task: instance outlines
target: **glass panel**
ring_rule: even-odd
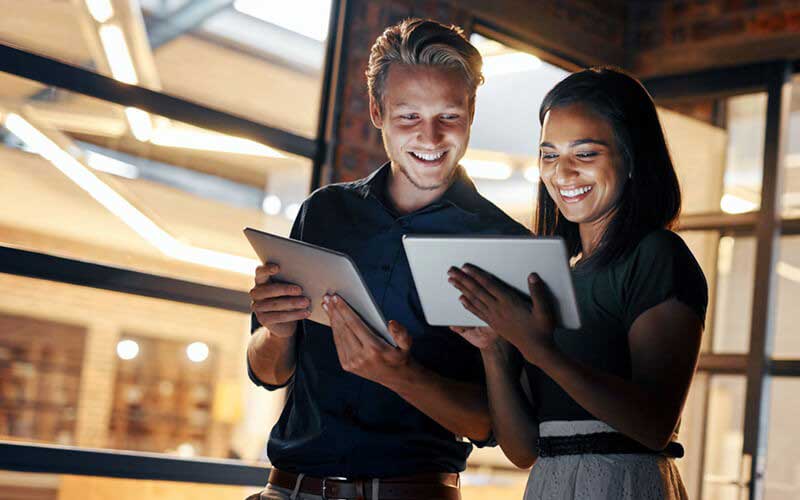
[[[57,474],[25,473],[0,470],[0,499],[38,499],[83,500],[87,498],[87,492],[92,492],[89,498],[96,499],[136,500],[145,499],[176,500],[211,498],[218,500],[241,500],[262,490],[264,485],[237,486],[196,483]],[[481,500],[489,498],[496,500],[518,500],[522,498],[528,475],[527,471],[512,471],[468,470],[462,477],[461,497],[465,500]]]
[[[792,88],[788,131],[787,152],[785,159],[784,193],[782,200],[783,214],[787,217],[800,217],[800,75],[795,75],[792,81]]]
[[[86,499],[87,492],[91,492],[88,498],[128,500],[141,499],[180,500],[192,498],[212,498],[222,500],[242,500],[249,495],[260,491],[261,486],[236,486],[183,482],[145,480],[59,474],[24,473],[0,470],[0,498],[9,499],[48,499],[73,500]]]
[[[316,135],[328,22],[331,0],[300,0],[267,4],[258,0],[238,0],[224,6],[219,2],[197,2],[150,0],[127,2],[107,0],[75,0],[59,2],[3,2],[4,14],[0,20],[0,42],[12,45],[86,68],[117,79],[174,95],[309,137]],[[52,19],[60,20],[55,27]]]
[[[269,431],[283,404],[283,394],[266,392],[250,383],[245,370],[245,353],[249,335],[249,315],[199,306],[0,273],[0,293],[3,297],[0,327],[0,438],[99,448],[127,449],[185,456],[205,456],[253,461],[264,459],[264,447]]]
[[[715,231],[683,231],[681,235],[700,264],[708,282],[710,299],[706,319],[706,330],[703,342],[703,350],[719,353],[747,353],[749,349],[749,336],[752,306],[756,242],[753,236],[727,236]]]
[[[700,469],[703,453],[703,438],[705,430],[706,406],[709,384],[709,374],[702,372],[697,372],[694,377],[681,418],[679,429],[678,440],[685,448],[685,458],[675,461],[687,490],[689,498],[698,498],[701,486]]]
[[[246,140],[194,127],[187,124],[56,89],[39,89],[31,81],[3,74],[0,111],[0,244],[10,244],[28,249],[243,290],[250,289],[254,253],[240,231],[246,226],[260,227],[274,233],[287,234],[300,203],[307,194],[311,172],[311,161]]]
[[[740,463],[742,454],[745,391],[746,379],[740,376],[716,375],[711,377],[708,404],[708,416],[706,426],[705,455],[702,500],[739,500],[740,488],[730,483],[739,480]]]
[[[766,93],[756,93],[709,101],[697,101],[663,104],[659,108],[659,114],[679,178],[683,196],[683,214],[715,212],[742,213],[759,209],[763,158],[764,137],[766,122]]]
[[[542,61],[530,54],[518,51],[488,38],[476,34],[471,36],[471,41],[483,55],[485,83],[478,88],[475,119],[471,131],[470,146],[462,163],[475,181],[480,192],[514,218],[527,227],[531,226],[534,201],[538,188],[538,145],[540,130],[538,118],[539,106],[546,93],[559,81],[568,75],[567,71]]]
[[[797,307],[800,302],[800,236],[784,236],[780,238],[779,257],[776,267],[777,285],[775,336],[773,356],[777,358],[800,358],[800,337],[797,333],[797,326],[800,321],[800,312]]]
[[[770,500],[791,500],[800,498],[800,459],[796,453],[800,447],[800,435],[797,431],[797,415],[800,410],[800,379],[792,378],[776,377],[771,379],[771,406],[770,410],[767,452],[767,462],[764,485],[765,489],[765,499]]]

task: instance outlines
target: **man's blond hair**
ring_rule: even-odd
[[[470,102],[474,104],[474,99],[478,86],[483,83],[482,66],[482,57],[475,47],[466,39],[461,28],[454,25],[447,26],[435,21],[411,18],[389,27],[378,37],[371,50],[366,76],[370,96],[383,110],[383,102],[385,82],[390,66],[394,64],[417,66],[437,67],[456,70],[462,72],[470,94]]]

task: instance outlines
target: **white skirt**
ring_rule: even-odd
[[[652,454],[583,454],[539,458],[531,470],[525,492],[524,500],[575,500],[579,499],[604,500],[686,500],[688,496],[673,459]],[[586,434],[600,432],[617,432],[603,422],[593,420],[579,421],[551,421],[540,424],[541,437]]]

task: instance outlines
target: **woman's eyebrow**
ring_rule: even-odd
[[[601,145],[606,147],[610,147],[607,142],[599,139],[587,138],[583,138],[571,142],[569,147],[574,147],[579,145],[588,144],[596,144]],[[553,144],[547,141],[540,143],[540,147],[545,147],[556,148]]]

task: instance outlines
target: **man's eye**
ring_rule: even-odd
[[[576,154],[577,157],[585,159],[590,158],[597,156],[597,152],[591,151],[589,152],[581,152]]]
[[[554,153],[543,153],[545,152],[541,153],[541,158],[544,160],[552,160],[558,157],[558,155]]]
[[[406,120],[412,120],[417,118],[418,117],[414,114],[404,114],[406,115],[401,115],[400,118]]]
[[[454,114],[445,114],[447,115],[442,115],[441,118],[445,120],[454,120],[458,118],[458,115]]]

